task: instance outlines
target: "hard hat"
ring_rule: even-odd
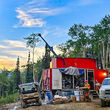
[[[87,80],[83,81],[86,82],[87,82]]]

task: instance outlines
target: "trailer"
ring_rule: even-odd
[[[87,81],[90,85],[91,92],[92,91],[98,91],[100,87],[98,86],[103,83],[101,82],[105,79],[104,78],[108,77],[108,71],[106,70],[99,69],[97,65],[96,59],[88,58],[65,58],[58,56],[55,52],[52,47],[50,47],[48,43],[46,41],[41,35],[42,34],[38,33],[37,36],[41,37],[42,39],[46,44],[50,50],[54,55],[55,56],[50,63],[50,68],[48,69],[43,70],[42,77],[40,78],[43,79],[42,88],[43,90],[48,91],[48,90],[53,92],[53,95],[57,90],[64,91],[73,91],[77,86],[81,87],[84,86],[84,81],[87,80]],[[71,67],[76,69],[73,69],[72,68],[72,73],[75,70],[77,71],[77,74],[71,74]],[[69,70],[69,74],[67,71],[68,74],[65,74],[66,69],[67,70]],[[41,84],[41,79],[40,81]]]
[[[103,79],[106,77],[108,77],[108,71],[106,70],[98,69],[97,63],[95,59],[85,58],[55,58],[53,59],[52,60],[50,64],[51,64],[51,65],[49,69],[43,70],[43,89],[46,91],[51,90],[54,94],[57,90],[66,91],[73,91],[77,86],[82,87],[84,86],[84,81],[87,80],[90,85],[91,89],[90,87],[91,91],[99,90],[98,89],[100,88],[96,85],[99,84],[97,83],[102,84]],[[78,75],[64,74],[63,70],[64,71],[72,67],[72,68],[76,68],[78,73],[76,74]],[[71,74],[71,71],[70,72]]]

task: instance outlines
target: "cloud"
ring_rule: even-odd
[[[66,10],[65,7],[60,7],[52,8],[52,7],[50,8],[48,7],[46,1],[47,3],[47,0],[43,0],[37,1],[33,0],[29,2],[23,6],[16,9],[16,12],[19,14],[15,17],[17,17],[19,21],[14,27],[16,28],[19,27],[43,27],[46,23],[46,21],[44,19],[49,16],[54,16],[59,14],[65,12],[64,10]]]
[[[31,13],[40,13],[47,14],[51,13],[50,9],[49,11],[48,8],[33,8],[29,10],[26,12]]]
[[[25,43],[21,41],[9,40],[2,40],[4,41],[0,41],[0,69],[1,69],[5,68],[11,70],[9,69],[14,69],[16,66],[16,62],[18,55],[20,58],[20,64],[21,66],[25,64],[26,64],[27,60],[28,52],[28,48],[27,50],[26,45]],[[40,48],[36,48],[37,52],[37,54],[35,51],[35,61],[37,61],[37,60],[40,56],[41,58],[44,52],[44,47],[38,47]],[[31,53],[31,60],[32,58],[32,51]]]
[[[31,0],[25,5],[28,6],[32,5],[33,7],[33,5],[38,7],[38,6],[42,7],[40,6],[45,6],[45,5],[47,1],[48,0]]]
[[[10,70],[14,69],[16,64],[14,63],[16,62],[11,61],[7,60],[9,61],[4,60],[0,60],[0,69],[4,69],[5,68],[9,70]]]
[[[0,41],[1,45],[0,46],[0,69],[3,69],[5,67],[7,69],[14,69],[16,66],[16,62],[18,55],[20,58],[20,66],[24,65],[26,64],[28,55],[29,49],[26,48],[25,43],[21,41],[9,40],[2,40],[4,41]],[[45,47],[41,46],[43,47],[36,47],[35,52],[35,63],[39,58],[43,58],[42,57],[45,53]],[[56,48],[58,47],[54,46],[55,51],[58,53],[61,52]],[[32,50],[30,50],[31,56],[31,62],[32,60]],[[24,51],[21,50],[24,49]]]
[[[20,9],[17,9],[16,11],[18,14],[17,18],[21,21],[18,22],[20,23],[14,26],[16,28],[17,27],[21,27],[19,26],[24,27],[41,27],[46,23],[40,18],[33,18],[31,15],[24,11]]]
[[[24,65],[26,62],[26,51],[27,53],[26,47],[24,42],[11,40],[2,40],[4,41],[0,41],[0,45],[1,43],[0,48],[0,69],[4,69],[5,68],[10,70],[15,68],[16,66],[16,60],[19,55],[20,57],[20,61],[21,65]],[[25,51],[22,51],[22,49],[25,49]]]
[[[57,55],[61,54],[63,53],[59,50],[58,46],[54,46],[53,48]]]
[[[27,11],[29,13],[42,14],[44,14],[41,16],[54,16],[59,14],[63,12],[65,9],[64,7],[60,8],[55,8],[51,9],[47,8],[33,8]]]
[[[22,41],[8,40],[4,40],[1,42],[0,49],[0,56],[2,56],[2,57],[7,55],[8,59],[10,57],[16,58],[17,56],[21,56],[20,57],[25,59],[27,57],[27,53],[29,49],[30,48],[26,48],[26,43],[22,42]],[[45,49],[41,47],[37,47],[36,50],[38,50],[38,54],[40,52],[41,53],[44,51],[41,51]],[[42,56],[40,53],[38,56]]]
[[[25,48],[26,46],[26,44],[25,43],[21,41],[9,40],[4,40],[2,41],[8,44],[8,48],[10,46],[11,47],[15,47],[13,48],[18,47],[20,48],[21,47]]]
[[[4,49],[8,48],[8,46],[0,45],[0,48]]]

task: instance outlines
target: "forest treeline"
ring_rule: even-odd
[[[106,15],[99,23],[93,26],[85,26],[81,24],[75,24],[71,27],[70,28],[68,34],[70,37],[70,38],[67,42],[60,45],[59,47],[60,49],[63,53],[62,55],[65,57],[71,57],[88,58],[93,58],[97,60],[98,64],[98,66],[102,69],[109,69],[110,67],[110,15]]]
[[[68,32],[69,38],[66,42],[59,45],[58,48],[59,49],[62,51],[62,55],[61,53],[60,56],[65,57],[84,58],[94,58],[97,60],[99,68],[101,69],[105,69],[109,70],[110,68],[110,15],[107,15],[99,21],[99,23],[93,26],[85,26],[82,24],[73,24],[73,26],[71,26]],[[33,82],[33,70],[32,72],[33,67],[32,63],[30,60],[31,58],[30,53],[26,56],[28,56],[26,65],[24,65],[24,69],[21,73],[20,70],[20,61],[19,57],[17,58],[16,67],[14,70],[10,71],[6,70],[8,69],[3,69],[1,73],[0,74],[0,104],[3,104],[15,101],[17,99],[18,93],[18,85],[22,83],[26,83]],[[49,63],[51,59],[53,56],[50,57],[48,48],[47,50],[46,48],[45,55],[41,58],[39,58],[37,62],[34,63],[35,78],[37,82],[38,81],[39,81],[42,74],[42,70],[46,68],[49,68]],[[34,55],[37,56],[37,55],[38,54]],[[11,99],[10,98],[11,95]],[[9,98],[10,100],[8,100]]]

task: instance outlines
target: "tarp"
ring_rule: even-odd
[[[68,75],[80,75],[80,74],[77,68],[75,67],[70,67],[63,69],[59,69],[60,72]]]
[[[78,70],[81,76],[82,75],[84,74],[84,69],[78,69]]]

